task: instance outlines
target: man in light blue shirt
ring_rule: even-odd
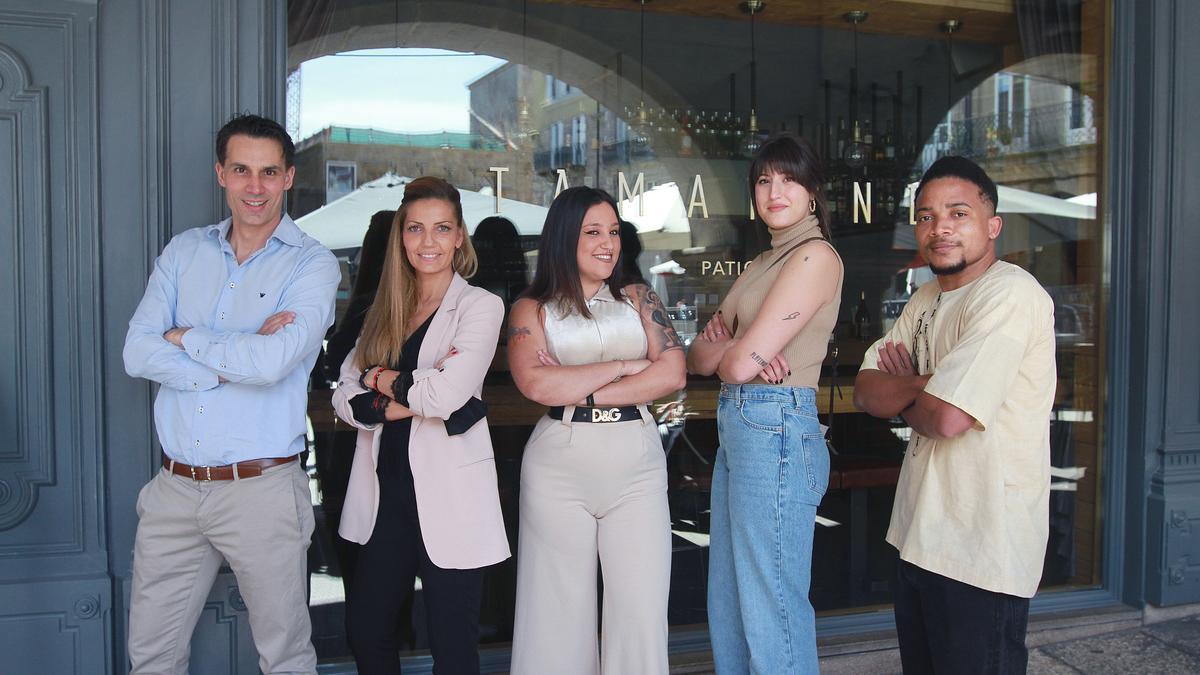
[[[313,673],[316,667],[306,600],[306,552],[314,526],[307,477],[297,459],[305,444],[307,381],[325,333],[331,324],[340,269],[334,256],[283,213],[283,198],[294,177],[294,145],[277,122],[252,114],[233,118],[218,134],[216,174],[233,216],[220,223],[185,231],[172,239],[155,262],[145,295],[132,317],[123,355],[127,373],[161,384],[154,406],[156,428],[163,451],[163,470],[139,493],[129,631],[131,672],[187,672],[191,634],[222,561],[230,563],[244,598],[263,673]]]

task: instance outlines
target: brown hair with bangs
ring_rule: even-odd
[[[760,176],[773,172],[782,174],[801,184],[816,202],[815,214],[822,234],[827,241],[832,240],[825,194],[822,188],[824,181],[820,157],[808,140],[789,133],[779,133],[768,138],[753,156],[750,166],[748,178],[749,193],[753,202],[756,182]],[[755,202],[756,219],[761,220]]]
[[[444,201],[452,206],[458,226],[463,232],[463,245],[454,252],[452,263],[453,270],[465,279],[473,276],[478,266],[477,257],[466,229],[459,191],[451,184],[440,178],[425,176],[413,180],[406,185],[403,198],[393,220],[387,243],[387,254],[375,299],[365,317],[355,353],[355,367],[362,369],[378,365],[389,366],[398,363],[407,333],[407,324],[415,314],[418,302],[418,291],[415,271],[408,259],[403,242],[403,232],[409,206],[417,201],[431,199]]]

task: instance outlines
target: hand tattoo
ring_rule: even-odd
[[[529,328],[525,327],[510,327],[508,333],[508,337],[510,341],[516,342],[531,336],[531,332]]]
[[[794,312],[785,317],[784,316],[782,320],[792,320],[797,318],[800,316],[800,312]]]
[[[758,354],[757,352],[752,351],[750,356],[759,366],[764,368],[767,367],[769,362]]]
[[[659,295],[652,289],[645,287],[645,291],[641,299],[643,305],[650,314],[650,320],[660,328],[664,351],[677,348],[682,348],[682,342],[670,321]]]

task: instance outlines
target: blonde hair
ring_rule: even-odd
[[[451,266],[461,277],[468,278],[474,275],[478,267],[478,260],[463,219],[461,201],[458,190],[443,179],[427,176],[413,180],[405,186],[404,196],[393,220],[387,244],[387,251],[379,286],[374,300],[366,315],[355,352],[355,367],[362,369],[377,365],[390,366],[399,361],[409,322],[417,310],[418,292],[415,272],[404,249],[403,236],[408,207],[415,202],[426,199],[437,199],[447,202],[453,207],[457,224],[463,232],[463,242],[453,255]]]

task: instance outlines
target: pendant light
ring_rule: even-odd
[[[750,74],[750,112],[749,125],[740,149],[743,156],[750,157],[754,155],[762,145],[762,140],[758,126],[757,111],[757,75],[755,29],[755,15],[765,10],[765,3],[761,0],[745,0],[739,4],[739,10],[750,15],[750,45],[751,49]]]
[[[631,126],[631,138],[634,145],[638,148],[643,148],[647,146],[650,140],[651,128],[645,103],[644,71],[645,53],[644,47],[645,43],[645,5],[650,0],[637,0],[639,5],[639,101],[635,115],[634,122]]]
[[[947,111],[948,113],[954,102],[953,95],[954,72],[953,65],[953,34],[962,28],[962,22],[957,19],[948,19],[940,24],[939,29],[946,34],[947,44]]]
[[[954,73],[953,58],[953,34],[962,28],[962,22],[957,19],[947,19],[939,25],[940,31],[946,34],[946,65],[947,69],[946,82],[946,126],[948,143],[952,148],[955,142],[953,126],[951,122],[951,110],[955,102],[953,94]]]
[[[518,73],[518,88],[520,92],[517,108],[517,127],[516,134],[518,138],[524,141],[530,141],[536,139],[539,134],[538,128],[534,127],[528,99],[520,85],[520,78]],[[521,66],[528,69],[527,44],[527,0],[522,0],[522,62]]]
[[[842,158],[846,165],[855,169],[863,167],[870,158],[870,148],[862,139],[860,123],[857,117],[858,38],[858,27],[868,19],[868,12],[860,10],[855,10],[846,13],[842,18],[853,26],[853,55],[854,63],[851,73],[851,87],[850,91],[851,103],[852,133],[851,142],[847,143],[843,152]]]

